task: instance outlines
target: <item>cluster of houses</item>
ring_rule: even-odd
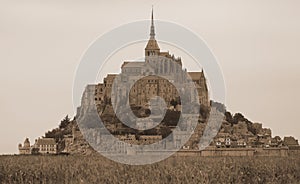
[[[250,139],[248,140],[244,139],[234,140],[229,137],[223,137],[215,139],[215,140],[211,145],[216,147],[219,148],[251,148],[251,147],[255,148],[260,147],[258,148],[283,147],[288,147],[292,149],[300,149],[298,141],[293,136],[285,137],[282,139],[278,136],[273,137],[275,138],[269,138],[267,139],[260,135],[256,135],[258,136],[254,139]]]
[[[217,148],[256,148],[287,147],[290,149],[300,149],[298,141],[293,137],[284,137],[282,140],[278,135],[273,138],[269,138],[265,143],[259,144],[254,144],[252,140],[251,141],[243,139],[235,140],[228,137],[219,137],[214,140],[211,145]],[[54,138],[47,138],[43,137],[35,140],[35,143],[31,146],[28,138],[26,138],[23,145],[19,143],[18,149],[19,147],[19,154],[25,155],[34,154],[59,154],[58,149],[58,145]],[[162,135],[144,135],[139,137],[139,139],[136,139],[135,135],[127,134],[129,135],[122,135],[118,136],[120,142],[126,142],[130,144],[145,144],[151,144],[162,140]],[[73,142],[73,136],[69,137],[65,137],[66,145],[66,149],[62,152],[68,152],[68,146],[70,141]],[[185,146],[181,148],[185,150],[190,148],[189,146]],[[260,138],[259,134],[255,142],[258,142]]]
[[[54,138],[46,138],[42,137],[35,140],[35,143],[32,145],[30,145],[30,142],[28,138],[26,138],[23,145],[21,144],[18,145],[19,153],[20,154],[26,155],[29,154],[57,154],[57,144]]]
[[[44,137],[43,137],[36,139],[34,144],[32,146],[30,143],[29,138],[26,138],[23,145],[21,144],[18,145],[19,153],[20,154],[24,155],[29,154],[54,154],[69,153],[71,152],[70,148],[71,146],[74,142],[75,138],[79,139],[83,139],[82,135],[80,131],[77,126],[72,126],[72,133],[70,134],[64,135],[63,139],[60,141],[63,141],[65,146],[63,150],[59,150],[58,147],[59,147],[57,142],[54,138]]]

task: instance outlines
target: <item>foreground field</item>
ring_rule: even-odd
[[[150,165],[138,166],[132,166],[119,164],[99,156],[8,156],[0,156],[0,183],[16,183],[20,184],[25,183],[76,183],[170,183],[300,183],[300,157],[207,157],[172,157],[161,162]]]

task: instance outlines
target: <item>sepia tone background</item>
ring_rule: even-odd
[[[57,126],[60,120],[67,114],[73,116],[72,92],[73,78],[78,64],[82,55],[92,41],[101,35],[120,25],[139,20],[149,19],[151,6],[154,5],[155,18],[177,23],[188,28],[203,38],[216,56],[223,71],[226,87],[226,106],[232,112],[241,112],[248,118],[254,122],[261,122],[266,127],[270,127],[275,135],[290,135],[300,138],[299,113],[300,95],[300,59],[299,50],[300,44],[299,1],[295,0],[279,1],[280,0],[252,1],[237,0],[220,2],[216,0],[204,1],[180,1],[176,0],[154,1],[139,0],[133,1],[82,1],[74,0],[28,1],[0,0],[0,115],[1,119],[0,138],[0,153],[17,153],[17,143],[22,142],[26,136],[32,141],[46,131]],[[144,45],[141,44],[115,55],[116,69],[124,59],[133,59],[143,56]],[[177,56],[181,56],[185,59],[181,52],[161,44],[162,50],[169,50]],[[157,38],[159,41],[159,27],[157,27]],[[149,30],[144,30],[147,35]]]

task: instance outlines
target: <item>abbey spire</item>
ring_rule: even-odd
[[[153,8],[152,6],[151,19],[150,35],[150,39],[148,41],[147,45],[145,49],[145,56],[155,56],[159,55],[160,51],[160,49],[158,45],[156,39],[155,41],[155,36],[154,19],[153,12]]]
[[[150,39],[154,39],[155,41],[155,30],[154,25],[153,12],[153,6],[152,8],[151,21],[150,37]]]

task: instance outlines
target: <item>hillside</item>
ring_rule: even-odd
[[[270,128],[264,128],[262,124],[252,122],[239,113],[232,114],[231,112],[225,111],[225,117],[217,134],[214,139],[209,145],[220,147],[227,146],[225,141],[229,138],[231,142],[230,147],[274,147],[289,146],[284,140],[278,136],[272,136],[272,132]],[[90,154],[94,152],[93,150],[85,140],[79,129],[75,117],[72,121],[67,115],[60,123],[58,128],[52,130],[45,133],[45,138],[54,138],[58,145],[58,152],[65,152],[73,154]],[[106,127],[114,136],[121,135],[132,134],[136,136],[138,141],[140,135],[161,135],[164,137],[168,136],[172,131],[181,112],[168,110],[165,117],[160,125],[153,129],[142,131],[133,130],[121,123],[113,113],[111,105],[106,107],[100,116]],[[197,126],[194,133],[186,144],[191,149],[198,149],[198,143],[207,124],[207,120],[209,116],[209,109],[205,108],[202,108]],[[145,109],[137,108],[133,110],[136,115],[143,116],[148,113]],[[93,118],[88,116],[90,119],[86,121],[89,128],[96,128],[97,124],[93,120]],[[220,104],[220,109],[224,106]]]

